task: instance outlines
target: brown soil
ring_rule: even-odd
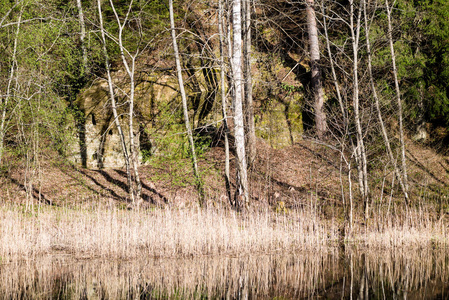
[[[347,200],[347,166],[342,163],[340,174],[340,156],[338,152],[327,147],[306,140],[284,149],[274,149],[259,139],[257,147],[258,155],[250,171],[251,205],[259,207],[276,207],[280,205],[290,208],[317,204],[323,208],[341,206],[342,202],[342,187]],[[88,207],[94,203],[102,202],[108,205],[129,205],[125,169],[90,170],[73,166],[47,157],[41,168],[41,178],[35,178],[32,193],[35,200],[54,205],[82,205]],[[144,206],[163,206],[167,205],[179,207],[194,206],[198,205],[198,195],[192,181],[193,175],[188,159],[181,164],[165,163],[157,167],[148,165],[140,167],[143,189],[142,193]],[[440,199],[445,196],[449,182],[449,160],[431,149],[409,142],[407,156],[409,164],[409,174],[413,198],[418,200],[423,198]],[[224,179],[224,151],[222,147],[214,147],[204,155],[200,163],[206,195],[206,205],[229,206]],[[0,175],[0,201],[27,202],[27,192],[23,167],[14,167],[12,163],[10,167]],[[391,171],[378,170],[372,174],[380,178],[372,188],[373,198],[378,199],[382,191],[385,198],[393,195],[395,201],[401,201],[401,194],[397,186],[391,188],[392,178]],[[231,178],[235,177],[235,170],[231,161]],[[235,183],[231,180],[231,190],[235,190]],[[353,182],[356,191],[356,179],[354,175]]]

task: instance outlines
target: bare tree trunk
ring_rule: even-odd
[[[310,60],[312,76],[312,86],[314,97],[314,102],[315,124],[318,138],[322,138],[327,129],[326,115],[323,109],[324,103],[324,93],[321,80],[321,71],[319,65],[320,56],[317,26],[316,22],[314,6],[314,0],[307,0],[306,3],[307,4],[306,8],[308,29],[310,53]]]
[[[227,115],[227,99],[225,87],[225,77],[224,50],[224,38],[223,23],[224,19],[223,12],[223,0],[218,0],[219,10],[218,27],[220,47],[220,84],[222,105],[223,125],[224,134],[225,152],[225,182],[227,193],[228,198],[230,202],[231,206],[235,206],[231,195],[230,184],[230,162],[229,139],[229,133]]]
[[[232,65],[234,89],[234,109],[235,113],[234,118],[235,144],[236,148],[237,170],[237,196],[236,202],[240,206],[248,206],[249,201],[249,197],[247,173],[247,166],[245,145],[244,119],[242,106],[243,98],[243,91],[244,83],[242,73],[242,37],[241,4],[241,0],[233,0],[233,48]]]
[[[244,101],[245,99],[246,124],[247,130],[246,135],[248,164],[251,166],[255,160],[256,154],[256,139],[254,117],[254,112],[252,90],[251,58],[251,0],[243,0],[244,8],[243,10],[244,14],[244,29],[243,40],[244,46],[243,50],[244,64],[245,92]]]
[[[228,70],[226,79],[228,86],[228,90],[227,97],[229,97],[231,102],[231,109],[229,115],[228,113],[228,118],[232,118],[233,121],[234,101],[233,102],[234,97],[234,89],[232,63],[233,52],[232,33],[232,0],[224,0],[226,5],[224,9],[226,13],[226,17],[224,21],[224,30],[226,30],[225,37],[225,45],[227,48],[227,53],[228,59],[230,66]],[[228,122],[229,132],[233,131],[234,122]]]
[[[12,92],[12,86],[14,78],[17,62],[16,58],[17,52],[18,36],[19,36],[21,20],[23,11],[23,6],[17,23],[17,26],[14,41],[13,51],[11,60],[10,73],[5,97],[0,96],[0,106],[1,112],[0,135],[0,164],[1,166],[3,155],[4,149],[4,145],[5,129],[7,121],[7,115],[6,117],[7,108]]]
[[[134,195],[134,191],[130,167],[130,161],[127,148],[125,139],[118,115],[112,78],[111,75],[109,62],[109,58],[106,45],[106,41],[103,23],[102,13],[101,8],[101,0],[97,0],[98,11],[99,15],[101,36],[102,40],[103,48],[103,52],[105,59],[105,63],[107,74],[108,85],[115,125],[116,125],[120,139],[122,149],[125,163],[127,176],[128,190],[131,200],[135,203]]]
[[[354,0],[350,0],[350,26],[353,50],[353,101],[356,129],[357,130],[356,135],[357,144],[356,149],[356,159],[358,171],[359,182],[359,186],[365,209],[365,218],[368,219],[369,207],[369,203],[368,194],[369,196],[367,165],[366,153],[361,122],[360,113],[359,93],[358,70],[358,53],[361,24],[361,6],[358,12],[357,22],[354,28]]]
[[[230,6],[231,6],[233,0],[226,0],[227,10],[226,8],[227,15],[226,22],[226,36],[228,51],[228,56],[230,60],[232,59],[233,55],[233,47],[231,30],[232,24],[231,20],[232,18],[232,10]],[[232,64],[230,70],[231,76],[229,77],[233,77],[232,72]],[[232,84],[228,85],[231,86]],[[233,90],[233,86],[232,89],[230,90]]]
[[[387,131],[384,123],[380,106],[380,103],[374,81],[372,69],[372,58],[370,42],[368,22],[366,6],[366,2],[365,1],[364,6],[365,30],[367,51],[368,61],[368,71],[370,79],[370,83],[374,98],[377,112],[382,134],[386,148],[388,156],[391,162],[394,166],[394,171],[405,197],[406,203],[409,204],[409,199],[408,192],[404,183],[402,177],[398,168],[397,169],[396,160],[391,149],[391,145],[389,140]]]
[[[197,187],[200,195],[200,205],[204,204],[203,203],[204,197],[200,175],[198,170],[198,166],[193,136],[190,124],[188,112],[187,102],[187,98],[183,82],[181,65],[179,53],[176,36],[173,7],[173,0],[169,0],[169,4],[170,22],[172,39],[176,64],[178,81],[181,95],[185,124],[187,132],[191,150],[194,173],[195,178]]]
[[[78,13],[80,26],[80,38],[83,55],[83,76],[87,69],[87,60],[88,62],[87,55],[87,51],[85,43],[85,36],[86,34],[84,16],[81,0],[76,0],[77,2]]]
[[[348,179],[349,187],[349,198],[350,204],[349,217],[349,221],[350,229],[352,232],[353,224],[353,204],[352,185],[352,178],[351,171],[352,173],[351,164],[349,163]]]
[[[398,109],[398,114],[399,128],[400,138],[401,152],[402,170],[403,184],[405,189],[406,199],[406,204],[409,205],[408,192],[408,180],[406,159],[405,152],[405,148],[404,133],[402,111],[402,103],[401,98],[398,78],[398,74],[395,59],[396,61],[392,34],[392,30],[391,11],[392,7],[389,6],[389,1],[385,0],[387,10],[388,28],[388,36],[392,61],[393,71],[395,86]]]
[[[135,82],[134,78],[135,70],[135,62],[136,58],[139,53],[139,50],[136,50],[136,54],[132,55],[127,51],[123,45],[123,30],[128,20],[132,5],[134,1],[131,0],[123,23],[121,22],[114,5],[112,0],[109,0],[110,4],[116,18],[119,29],[118,43],[119,45],[121,57],[130,81],[129,106],[129,132],[130,154],[130,160],[132,164],[134,175],[134,180],[136,184],[136,196],[134,200],[138,203],[140,202],[141,190],[141,183],[138,168],[139,161],[138,160],[138,155],[134,140],[134,130],[133,126],[134,110]],[[131,61],[131,68],[129,65],[127,60],[125,56],[125,52],[130,57]]]
[[[129,131],[130,149],[130,153],[131,161],[133,165],[133,169],[135,178],[134,179],[136,183],[136,198],[137,204],[140,200],[142,187],[138,168],[139,164],[138,151],[134,139],[134,127],[133,123],[134,115],[134,106],[135,84],[134,76],[135,72],[135,57],[132,56],[131,69],[127,68],[128,73],[130,78],[131,87],[129,101]],[[124,56],[121,57],[124,58]]]

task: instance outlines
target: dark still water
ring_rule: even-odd
[[[186,259],[142,259],[129,261],[88,259],[78,260],[65,256],[48,256],[30,261],[2,262],[0,266],[0,299],[316,299],[449,299],[449,249],[424,249],[383,251],[332,250],[326,253],[279,253],[268,255],[248,255],[237,257],[202,257]]]

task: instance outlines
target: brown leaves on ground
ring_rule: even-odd
[[[280,203],[288,209],[298,207],[313,205],[323,208],[342,205],[342,185],[346,198],[348,191],[347,165],[340,162],[340,152],[307,140],[282,149],[273,149],[264,141],[259,139],[257,146],[257,159],[253,164],[249,173],[251,192],[251,205],[255,207],[279,207]],[[129,205],[127,189],[127,177],[124,169],[103,169],[99,170],[85,169],[52,159],[48,159],[40,165],[40,172],[25,172],[23,167],[12,166],[0,175],[0,201],[27,202],[31,198],[42,203],[56,205],[82,205],[88,207],[96,203],[103,203],[107,205]],[[198,195],[195,187],[190,163],[187,158],[183,164],[174,164],[168,161],[157,167],[146,165],[140,167],[142,183],[142,195],[144,206],[165,206],[186,207],[198,205]],[[412,187],[415,191],[415,196],[419,196],[418,191],[429,188],[429,192],[440,193],[449,183],[449,159],[430,149],[411,143],[407,147],[407,156],[409,163],[409,176]],[[200,169],[206,196],[206,205],[229,207],[224,177],[224,149],[220,147],[212,147],[200,161]],[[400,198],[398,188],[391,189],[392,173],[384,170],[374,170],[373,176],[385,177],[372,187],[373,197],[378,197],[382,191],[387,196],[394,190],[394,195]],[[231,152],[231,195],[235,195],[235,173],[234,158]],[[353,187],[356,195],[356,170],[353,170]]]

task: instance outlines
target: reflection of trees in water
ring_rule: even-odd
[[[11,262],[0,266],[0,299],[38,298],[100,299],[169,298],[175,294],[178,298],[217,298],[238,299],[271,298],[275,297],[289,299],[307,298],[325,295],[327,299],[401,299],[444,298],[449,296],[448,252],[423,248],[418,251],[404,251],[400,250],[376,252],[348,250],[344,253],[314,253],[308,252],[293,254],[278,253],[271,255],[259,255],[235,257],[205,257],[186,259],[157,259],[133,261],[79,260],[61,257],[44,257],[31,262]]]
[[[347,279],[353,278],[353,297],[360,299],[444,299],[449,298],[449,267],[448,265],[449,253],[443,249],[422,248],[422,249],[373,252],[362,253],[364,252],[351,251],[347,254],[345,259],[353,267],[353,271],[346,275]],[[349,292],[344,295],[350,296]]]

